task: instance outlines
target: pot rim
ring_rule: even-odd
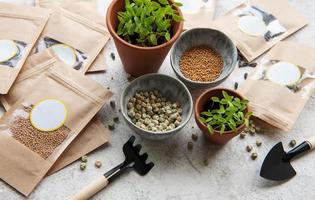
[[[197,108],[200,103],[201,98],[205,96],[210,92],[215,90],[219,90],[221,91],[223,90],[228,91],[231,93],[237,94],[237,95],[241,97],[241,99],[245,99],[245,97],[241,94],[233,90],[227,88],[219,87],[217,88],[209,89],[204,92],[198,97],[194,106],[195,119],[196,119],[203,128],[207,129],[207,125],[206,127],[199,119],[200,115]],[[221,135],[225,135],[234,134],[238,132],[238,131],[244,128],[245,124],[244,122],[242,125],[238,126],[236,130],[235,131],[231,130],[230,131],[226,131]],[[219,134],[221,137],[220,131],[214,130],[214,133],[212,134]],[[247,104],[246,113],[248,113],[249,112],[249,108]],[[207,132],[211,135],[212,135],[209,131]]]
[[[140,50],[150,50],[159,49],[169,45],[175,42],[176,40],[180,35],[183,29],[183,21],[178,22],[179,24],[179,26],[172,38],[169,41],[157,46],[149,47],[143,47],[128,43],[128,42],[124,40],[119,36],[118,35],[114,29],[112,23],[110,23],[110,18],[111,12],[115,4],[119,1],[122,1],[120,0],[113,0],[109,6],[107,10],[106,17],[106,21],[107,27],[110,33],[114,38],[122,43],[127,46]],[[176,10],[178,11],[179,16],[181,16],[183,17],[181,10],[177,7],[176,6]],[[169,1],[173,2],[173,0],[169,0]]]

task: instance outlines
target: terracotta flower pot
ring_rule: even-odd
[[[106,21],[108,29],[113,39],[125,70],[128,73],[135,77],[140,76],[144,74],[157,72],[164,60],[173,44],[181,34],[183,27],[183,22],[174,22],[172,26],[172,32],[171,30],[172,37],[169,41],[165,43],[158,46],[150,47],[142,47],[131,44],[120,38],[116,32],[117,31],[118,23],[117,13],[124,10],[125,4],[125,0],[113,0],[109,7],[107,11]],[[180,17],[182,14],[178,8],[176,8],[178,10]]]
[[[202,131],[207,139],[211,142],[213,143],[222,145],[225,144],[234,137],[236,136],[244,130],[246,126],[244,124],[238,127],[236,131],[227,131],[225,132],[221,135],[219,131],[215,131],[211,134],[208,130],[207,126],[202,123],[199,119],[200,117],[200,113],[204,111],[205,110],[207,105],[210,101],[211,97],[215,97],[216,96],[220,98],[224,95],[222,95],[222,90],[226,91],[229,95],[236,97],[239,97],[240,99],[244,99],[244,97],[235,91],[223,88],[216,88],[214,89],[210,89],[206,91],[198,97],[194,106],[194,109],[195,119],[198,126]],[[246,108],[245,112],[248,112],[248,108]]]

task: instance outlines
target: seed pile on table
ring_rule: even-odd
[[[43,158],[46,159],[52,154],[56,147],[58,147],[67,137],[70,132],[70,130],[68,127],[64,126],[54,131],[46,132],[41,131],[33,127],[31,123],[29,118],[22,117],[18,115],[11,124],[10,129],[12,133],[12,137],[20,142],[34,152],[38,154]],[[29,113],[28,108],[24,111]]]
[[[179,102],[172,102],[168,100],[164,97],[161,94],[157,89],[152,91],[143,91],[137,92],[134,96],[130,98],[127,105],[128,111],[128,115],[133,123],[138,127],[142,129],[147,130],[154,132],[163,132],[167,131],[172,130],[179,126],[182,121],[182,110],[181,106]]]
[[[180,69],[183,75],[187,78],[194,81],[207,82],[213,81],[215,80],[220,76],[224,63],[221,55],[212,49],[208,47],[204,46],[200,46],[191,49],[184,52],[180,59],[179,66],[180,64]]]

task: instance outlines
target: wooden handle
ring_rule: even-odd
[[[308,139],[307,142],[311,145],[311,149],[314,149],[315,147],[315,136],[313,137]]]
[[[72,200],[87,200],[89,199],[97,193],[108,185],[108,180],[103,176],[102,176],[81,191],[72,198]]]

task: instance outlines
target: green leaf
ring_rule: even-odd
[[[170,3],[166,0],[158,0],[159,3],[163,5],[168,5]]]
[[[232,97],[228,95],[228,93],[227,92],[223,90],[222,93],[224,98],[229,101],[232,100]]]
[[[168,42],[169,41],[171,37],[169,32],[166,32],[165,34],[165,38]]]
[[[208,124],[207,127],[209,132],[212,134],[214,133],[214,130],[212,126]]]
[[[213,97],[210,99],[214,102],[220,102],[220,99],[217,97]]]
[[[200,117],[199,120],[200,122],[205,123],[206,123],[206,119],[202,117]]]
[[[208,116],[208,117],[213,115],[211,114],[213,113],[206,111],[202,112],[201,111],[201,115]]]
[[[222,135],[224,133],[225,129],[225,124],[222,124],[220,128],[220,134]]]
[[[183,17],[178,15],[174,15],[173,18],[174,21],[177,22],[183,21]]]
[[[175,4],[174,2],[175,6],[179,7],[183,6],[183,4],[179,2],[175,2]]]
[[[221,114],[225,113],[225,110],[223,105],[221,105],[219,110],[218,111],[219,114]]]
[[[206,123],[210,122],[214,119],[210,117],[206,119]]]
[[[149,40],[152,45],[157,45],[157,39],[155,34],[151,34],[149,37]]]

